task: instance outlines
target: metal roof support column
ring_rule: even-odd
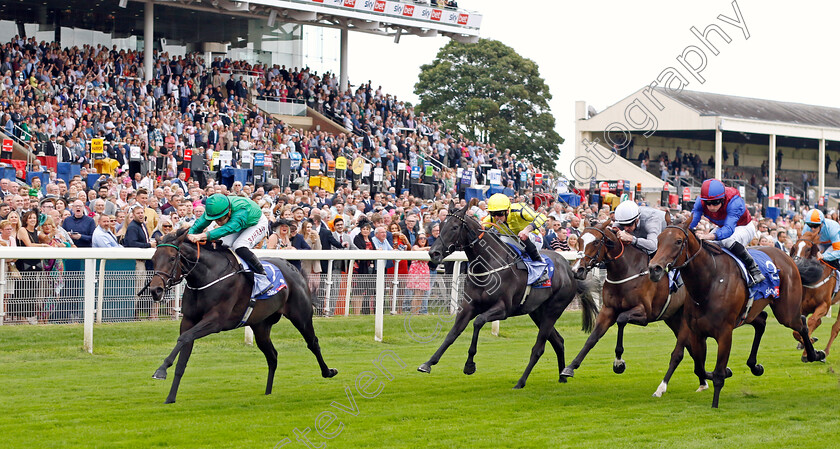
[[[776,194],[776,134],[769,134],[769,147],[768,170],[768,175],[769,179],[768,184],[768,195],[772,196]]]
[[[825,159],[825,139],[821,138],[819,141],[818,162],[818,196],[821,197],[825,194],[825,176],[826,172]],[[805,192],[806,197],[807,199],[808,192]]]
[[[145,82],[149,82],[152,78],[154,65],[153,58],[154,23],[154,5],[153,0],[147,0],[145,4],[144,17],[144,70]]]
[[[340,29],[340,88],[343,93],[348,87],[348,78],[347,73],[348,67],[348,38],[349,32],[346,25]]]
[[[719,117],[717,120],[715,132],[715,153],[714,157],[715,163],[715,172],[714,177],[717,179],[722,179],[722,168],[723,164],[722,151],[722,139],[721,120]]]

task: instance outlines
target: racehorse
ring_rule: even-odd
[[[678,345],[688,345],[694,355],[695,373],[699,377],[705,375],[706,339],[712,336],[718,343],[717,361],[712,376],[714,391],[712,407],[717,408],[725,379],[732,374],[727,365],[731,349],[733,329],[743,323],[753,323],[755,334],[747,364],[755,376],[763,375],[764,367],[756,363],[757,352],[766,324],[767,313],[763,309],[769,304],[779,322],[803,335],[808,362],[825,359],[825,352],[815,352],[809,337],[808,328],[801,313],[802,287],[800,276],[792,259],[786,254],[775,248],[759,248],[767,254],[778,269],[780,280],[779,297],[775,299],[757,298],[750,304],[746,285],[741,276],[740,268],[732,257],[724,253],[715,245],[701,241],[689,227],[691,223],[687,221],[678,226],[670,225],[659,235],[657,253],[649,263],[650,279],[657,283],[669,270],[680,270],[691,300],[685,302],[683,309],[684,323],[678,337]]]
[[[803,284],[802,314],[806,316],[811,315],[807,322],[811,336],[821,323],[822,318],[826,316],[832,304],[840,298],[833,293],[837,282],[834,269],[818,261],[819,243],[819,233],[806,232],[794,244],[790,252],[800,272]],[[840,330],[840,314],[832,328],[830,338],[825,349],[826,356],[830,351],[830,347]],[[802,338],[799,333],[794,331],[794,337],[801,342]],[[812,342],[817,341],[813,337]],[[804,346],[800,343],[800,349]]]
[[[441,226],[440,236],[430,248],[429,253],[432,263],[439,263],[454,251],[465,251],[469,262],[464,288],[464,293],[454,324],[441,345],[428,361],[419,366],[418,371],[429,373],[449,346],[458,338],[469,322],[475,318],[472,340],[463,372],[469,375],[477,370],[474,361],[480,329],[488,322],[525,314],[529,315],[539,329],[527,367],[514,388],[523,388],[530,373],[544,351],[546,341],[550,342],[556,354],[560,372],[565,367],[564,340],[554,326],[557,320],[579,292],[583,313],[583,331],[591,331],[597,309],[588,285],[574,279],[569,263],[556,251],[546,251],[541,254],[552,259],[555,268],[551,281],[551,287],[531,290],[527,302],[523,302],[527,289],[527,272],[515,267],[522,258],[493,232],[486,231],[476,219],[466,216],[466,211],[476,202],[472,202],[458,211],[450,201],[448,216]],[[565,378],[559,376],[559,382],[566,382]],[[535,309],[529,304],[540,304]]]
[[[577,279],[584,279],[590,270],[604,263],[608,272],[602,294],[603,303],[596,320],[595,326],[580,352],[560,375],[571,378],[588,353],[613,324],[618,324],[618,332],[613,371],[619,375],[625,371],[626,365],[622,357],[624,351],[623,342],[624,329],[628,323],[645,326],[649,323],[663,320],[677,337],[682,320],[682,307],[687,295],[684,287],[671,294],[667,278],[654,283],[648,275],[649,256],[646,252],[632,245],[625,245],[610,227],[611,219],[603,223],[585,228],[581,237],[583,257],[575,262],[572,269]],[[669,370],[653,396],[660,397],[665,391],[674,370]],[[677,367],[684,354],[681,348],[672,353],[672,366]],[[700,389],[708,388],[705,375],[700,378]]]
[[[271,394],[278,354],[270,338],[271,327],[285,315],[301,334],[317,360],[324,379],[337,375],[337,370],[328,367],[323,359],[312,321],[313,309],[307,282],[300,271],[283,259],[267,259],[282,272],[288,286],[269,298],[250,302],[254,274],[242,271],[232,251],[221,245],[213,248],[188,242],[186,229],[166,235],[159,244],[153,257],[154,274],[148,286],[154,301],[160,301],[166,290],[186,279],[186,288],[182,302],[182,318],[179,338],[173,350],[152,376],[157,379],[166,379],[166,371],[180,353],[171,389],[165,403],[175,403],[178,387],[191,353],[195,340],[210,334],[234,329],[247,324],[253,331],[256,344],[264,354],[268,365],[268,376],[265,394]]]

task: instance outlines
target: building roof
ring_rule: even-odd
[[[840,109],[828,107],[726,95],[683,90],[677,93],[661,88],[655,90],[697,112],[702,116],[717,116],[753,120],[784,123],[820,127],[840,128]]]

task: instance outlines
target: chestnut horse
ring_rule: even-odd
[[[775,248],[760,248],[776,265],[780,279],[779,299],[756,298],[750,304],[748,290],[736,261],[713,244],[701,241],[690,228],[687,221],[678,226],[670,225],[659,235],[658,250],[649,265],[650,277],[654,282],[659,281],[669,270],[680,270],[691,300],[685,302],[683,309],[684,324],[680,329],[678,345],[688,345],[694,354],[695,372],[699,377],[705,375],[706,340],[710,337],[716,339],[718,346],[717,360],[712,375],[714,390],[712,407],[717,408],[725,379],[731,372],[727,368],[732,342],[732,331],[743,323],[754,323],[755,335],[747,364],[755,376],[763,375],[764,367],[756,363],[757,353],[766,322],[767,313],[763,309],[769,304],[779,322],[787,327],[800,333],[803,337],[808,361],[816,361],[825,359],[824,351],[815,352],[809,337],[805,317],[801,315],[802,287],[800,276],[792,259],[785,253]]]
[[[565,377],[572,377],[588,353],[613,324],[619,325],[613,370],[616,374],[622,374],[627,366],[622,358],[624,328],[628,323],[644,326],[651,322],[664,321],[677,337],[682,321],[682,309],[686,296],[686,288],[681,288],[674,293],[670,292],[668,278],[653,282],[648,275],[649,254],[631,245],[625,245],[610,227],[611,219],[601,224],[585,228],[581,237],[583,257],[575,262],[572,269],[577,279],[584,279],[589,271],[602,263],[606,265],[607,275],[602,294],[603,304],[597,317],[595,327],[580,352],[564,370],[561,375]],[[669,370],[653,396],[660,397],[665,392],[673,370]],[[672,353],[672,367],[676,368],[684,354],[681,348]],[[706,375],[699,378],[701,390],[708,388]]]
[[[813,335],[816,328],[820,326],[822,318],[827,315],[832,304],[840,298],[833,293],[837,282],[834,269],[820,262],[818,258],[819,248],[819,233],[806,232],[795,243],[790,252],[800,272],[803,284],[803,297],[801,313],[806,316],[811,315],[808,321],[809,333]],[[832,328],[830,338],[825,349],[826,356],[830,351],[830,346],[840,330],[840,314]],[[793,331],[794,336],[800,343],[800,349],[802,349],[802,339],[798,332]],[[817,340],[812,337],[812,342]]]

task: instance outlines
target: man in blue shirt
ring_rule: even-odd
[[[822,212],[817,209],[812,209],[805,214],[805,222],[812,232],[819,233],[820,243],[824,245],[829,245],[821,256],[822,260],[836,269],[840,269],[840,224],[833,220],[825,218]]]
[[[65,219],[62,226],[70,235],[74,243],[78,247],[91,247],[92,236],[96,227],[94,220],[86,215],[86,211],[84,203],[80,200],[76,200],[72,204],[71,210],[73,215]]]
[[[116,238],[110,229],[111,225],[111,217],[105,214],[99,215],[99,226],[93,231],[92,238],[92,247],[97,248],[121,248],[122,246],[117,242]]]

